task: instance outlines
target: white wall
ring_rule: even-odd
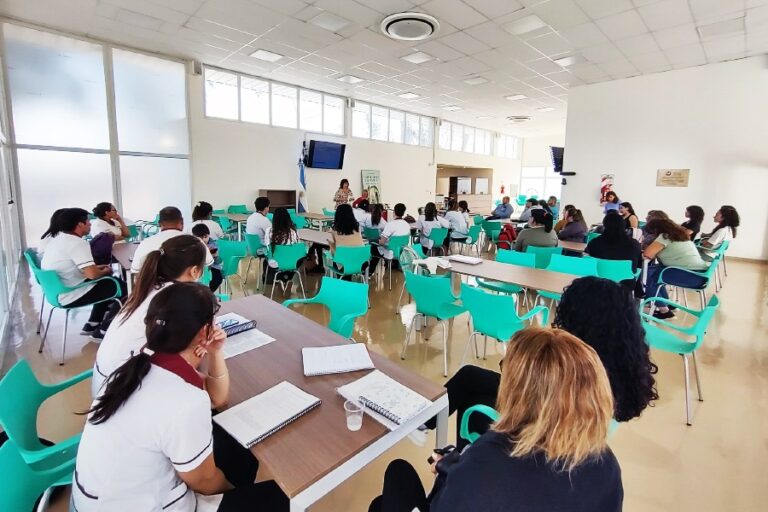
[[[590,220],[601,216],[598,204],[600,173],[615,173],[615,189],[622,200],[631,201],[641,217],[650,209],[661,209],[682,222],[685,207],[690,204],[702,205],[706,213],[705,231],[713,227],[712,216],[721,204],[736,206],[741,216],[741,228],[729,254],[745,258],[768,259],[768,153],[768,58],[761,56],[742,60],[574,88],[569,95],[564,169],[578,172],[577,176],[569,177],[563,193],[564,202],[575,203]],[[661,168],[691,168],[689,187],[685,188],[656,187],[656,171]]]
[[[233,204],[247,204],[251,207],[259,189],[297,189],[297,164],[302,141],[312,139],[340,142],[347,144],[343,170],[306,169],[308,207],[312,212],[333,206],[332,198],[342,178],[348,179],[354,192],[359,194],[361,187],[361,169],[376,169],[381,171],[382,199],[388,203],[404,202],[413,215],[417,208],[434,199],[436,183],[436,163],[494,168],[494,183],[518,183],[520,162],[515,160],[449,151],[439,151],[435,161],[432,148],[428,148],[359,139],[310,134],[303,131],[204,117],[204,83],[202,77],[192,76],[189,83],[193,201],[205,200],[217,207]]]
[[[516,195],[520,177],[521,161],[489,155],[480,155],[462,152],[458,152],[447,150],[437,149],[437,163],[440,164],[493,169],[493,175],[491,195],[493,200],[498,200],[507,195],[514,197]],[[502,184],[504,187],[504,193],[500,192]]]
[[[565,142],[565,133],[557,134],[533,137],[526,137],[523,141],[522,162],[522,166],[527,167],[540,167],[544,166],[548,167],[552,166],[551,150],[550,146],[563,147]]]

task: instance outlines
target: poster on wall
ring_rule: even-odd
[[[658,169],[657,171],[656,186],[663,187],[688,187],[690,169]]]
[[[614,174],[609,174],[605,173],[601,174],[600,189],[600,206],[604,206],[606,202],[606,194],[611,191],[613,191],[614,181]]]
[[[362,189],[367,189],[369,194],[368,199],[371,204],[381,203],[381,193],[380,170],[361,170],[362,185]]]

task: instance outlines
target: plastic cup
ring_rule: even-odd
[[[344,404],[344,408],[346,416],[346,421],[348,430],[353,431],[357,431],[361,429],[363,420],[364,410],[364,405],[357,400],[347,400]]]

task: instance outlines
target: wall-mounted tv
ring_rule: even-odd
[[[562,173],[563,167],[564,147],[550,147],[551,151],[552,162],[554,167],[555,172]]]
[[[328,169],[341,169],[343,165],[346,145],[331,142],[311,140],[309,144],[309,149],[304,164],[311,168]]]

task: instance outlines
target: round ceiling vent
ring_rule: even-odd
[[[412,12],[406,12],[389,15],[381,23],[380,27],[383,33],[389,37],[398,40],[415,41],[424,40],[435,34],[439,28],[439,23],[436,18],[427,14]]]
[[[530,120],[532,118],[529,116],[509,116],[505,119],[513,123],[522,123]]]

